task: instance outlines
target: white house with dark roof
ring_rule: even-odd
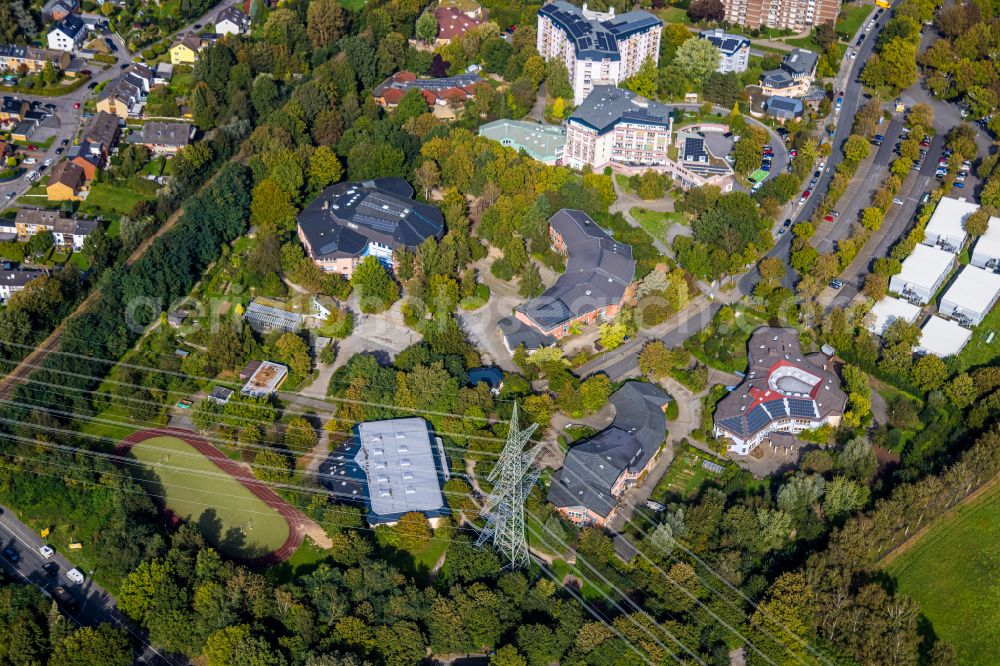
[[[748,371],[743,382],[718,402],[714,416],[714,435],[731,440],[729,451],[739,455],[748,455],[773,432],[797,433],[827,425],[838,426],[848,399],[824,354],[802,354],[798,333],[795,329],[763,327],[754,331],[748,344]]]
[[[233,6],[229,6],[220,11],[216,18],[215,27],[215,32],[220,35],[241,35],[249,32],[251,25],[251,19],[250,15]]]
[[[699,37],[708,41],[718,48],[720,52],[720,60],[716,71],[723,73],[733,72],[738,73],[745,71],[748,65],[750,52],[750,40],[744,36],[727,33],[721,29],[701,30]]]
[[[767,96],[802,97],[808,93],[815,79],[815,75],[818,62],[818,55],[805,49],[797,48],[784,56],[778,68],[763,72],[760,77],[760,84],[763,94]]]
[[[15,269],[13,270],[0,270],[0,303],[5,303],[13,294],[23,290],[28,283],[37,278],[47,274],[46,271],[31,269]]]
[[[573,103],[578,105],[587,97],[595,86],[602,84],[615,85],[636,74],[646,60],[658,61],[663,22],[653,14],[642,10],[632,11],[616,16],[613,8],[604,13],[589,11],[585,2],[581,9],[563,0],[558,0],[541,7],[538,11],[536,42],[538,52],[544,60],[559,59],[566,65],[574,95]]]
[[[61,51],[71,52],[79,48],[84,42],[87,32],[84,22],[76,14],[69,14],[59,21],[47,35],[48,48]]]

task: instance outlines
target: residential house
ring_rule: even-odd
[[[613,7],[603,13],[588,10],[586,4],[579,8],[563,0],[558,0],[540,7],[537,14],[537,50],[545,61],[557,59],[565,63],[574,93],[573,104],[580,105],[597,85],[615,85],[636,74],[646,61],[658,62],[663,21],[645,10],[632,11],[616,16]]]
[[[199,51],[204,47],[202,38],[193,34],[188,34],[172,43],[169,49],[170,57],[170,61],[172,65],[194,65],[197,59]]]
[[[79,13],[80,9],[80,0],[49,0],[42,6],[42,17],[44,22],[57,21],[61,21],[71,14]]]
[[[760,77],[760,85],[762,93],[766,96],[801,97],[805,96],[814,82],[818,58],[816,53],[801,48],[797,48],[785,55],[777,69],[763,72]]]
[[[475,88],[484,82],[477,73],[467,73],[449,77],[420,79],[413,72],[403,71],[393,75],[374,88],[373,93],[376,102],[384,108],[395,108],[409,89],[416,89],[420,91],[428,105],[446,105],[452,100],[463,102],[475,94]]]
[[[46,271],[31,269],[4,269],[0,271],[0,303],[5,303],[13,294],[23,290],[26,285],[33,280],[44,275],[47,275]]]
[[[59,211],[44,209],[22,207],[18,209],[15,219],[15,225],[19,240],[26,240],[39,232],[48,231],[52,233],[54,242],[57,247],[78,251],[82,250],[86,238],[100,226],[99,221],[95,219],[76,217],[67,217]]]
[[[0,121],[5,122],[13,122],[18,123],[23,121],[31,108],[31,104],[27,101],[22,99],[8,96],[4,96],[0,105]]]
[[[48,48],[69,53],[79,48],[84,42],[87,32],[84,22],[76,14],[69,14],[57,23],[47,35]]]
[[[142,90],[134,83],[123,77],[118,77],[109,83],[101,93],[96,104],[97,111],[112,114],[123,120],[138,111],[143,97]]]
[[[629,380],[609,398],[616,413],[611,425],[592,437],[569,448],[562,467],[553,474],[547,497],[548,501],[573,522],[582,525],[605,526],[616,513],[619,498],[625,490],[638,484],[655,463],[667,432],[665,410],[671,398],[656,384]]]
[[[795,329],[762,327],[753,332],[748,345],[748,370],[742,383],[722,398],[714,413],[714,435],[730,439],[729,452],[747,456],[773,432],[797,433],[825,425],[838,426],[848,400],[827,356],[821,353],[803,354],[799,344],[799,334]]]
[[[182,148],[189,145],[193,131],[193,126],[188,123],[150,121],[143,125],[142,131],[129,136],[130,142],[139,143],[145,146],[153,153],[157,155],[174,155]]]
[[[120,120],[118,116],[104,111],[98,111],[81,133],[80,137],[81,141],[89,143],[99,148],[102,158],[106,160],[110,155],[117,143],[120,135]]]
[[[434,9],[433,13],[438,25],[438,34],[434,46],[443,46],[455,39],[459,39],[466,33],[482,25],[480,16],[470,15],[451,5],[440,4]]]
[[[804,106],[801,99],[779,96],[774,96],[767,99],[765,105],[767,114],[783,123],[787,121],[801,118],[804,111]]]
[[[50,172],[48,185],[46,187],[48,201],[75,201],[82,200],[80,193],[85,187],[85,176],[83,168],[76,163],[64,160],[55,165]]]
[[[326,272],[335,272],[349,278],[357,265],[367,256],[374,256],[391,270],[395,265],[395,252],[404,248],[412,252],[428,237],[440,239],[444,231],[444,219],[441,210],[435,206],[413,200],[414,192],[410,184],[398,177],[386,177],[363,182],[345,182],[330,186],[312,201],[297,217],[298,235],[309,257]]]
[[[716,71],[722,73],[728,73],[732,72],[739,73],[746,70],[748,65],[751,45],[750,40],[744,36],[727,33],[721,29],[701,30],[699,37],[708,41],[718,48],[720,52],[720,60]]]
[[[154,85],[166,85],[171,81],[173,74],[173,65],[167,62],[162,62],[157,65],[155,72],[154,79]]]
[[[583,211],[562,208],[549,219],[551,247],[557,252],[567,257],[566,268],[553,285],[536,298],[515,308],[514,321],[500,320],[501,332],[506,328],[512,335],[519,335],[518,329],[523,327],[532,328],[544,336],[559,339],[568,334],[575,324],[589,324],[614,318],[634,277],[635,267],[631,247],[616,241]],[[505,342],[511,350],[515,345],[505,332]]]
[[[215,31],[220,35],[241,35],[249,32],[251,24],[251,19],[250,15],[241,11],[235,7],[230,6],[223,9],[216,18],[215,25]]]
[[[28,73],[36,73],[42,71],[47,63],[51,63],[57,71],[65,70],[71,62],[71,56],[66,51],[38,48],[31,46],[24,46],[7,44],[0,46],[0,71],[19,71],[23,69]]]
[[[70,146],[66,153],[66,159],[82,168],[84,173],[84,177],[87,182],[92,181],[96,178],[97,174],[106,164],[106,159],[100,145],[88,142],[84,142],[74,146]]]

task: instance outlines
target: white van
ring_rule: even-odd
[[[81,584],[84,582],[85,578],[82,572],[75,568],[74,568],[66,572],[67,579],[76,584]]]

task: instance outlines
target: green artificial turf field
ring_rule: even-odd
[[[919,603],[922,612],[931,622],[935,633],[953,644],[962,664],[996,664],[996,646],[1000,644],[1000,520],[997,516],[1000,509],[1000,486],[994,486],[978,499],[960,507],[931,528],[919,541],[889,564],[886,571],[897,580],[899,591],[912,597]]]
[[[193,447],[179,438],[168,436],[157,436],[135,444],[130,449],[131,455],[145,464],[137,473],[149,493],[165,497],[153,497],[179,518],[198,525],[208,541],[221,551],[235,557],[247,559],[264,555],[281,547],[289,537],[290,526],[277,511],[255,495],[242,483],[223,470]]]

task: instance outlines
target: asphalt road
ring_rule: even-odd
[[[5,572],[14,580],[34,585],[47,592],[61,585],[74,597],[80,606],[78,610],[71,613],[64,609],[64,613],[78,625],[87,626],[108,623],[125,627],[134,646],[140,654],[135,663],[140,664],[171,666],[181,661],[163,656],[152,647],[141,632],[131,625],[118,610],[114,598],[88,577],[81,586],[66,579],[65,573],[76,566],[58,551],[48,560],[39,553],[39,548],[46,543],[32,530],[18,519],[8,507],[0,507],[0,550],[11,547],[20,558],[16,563],[0,551],[0,564]],[[48,562],[57,563],[59,570],[56,576],[49,576],[42,567]]]

